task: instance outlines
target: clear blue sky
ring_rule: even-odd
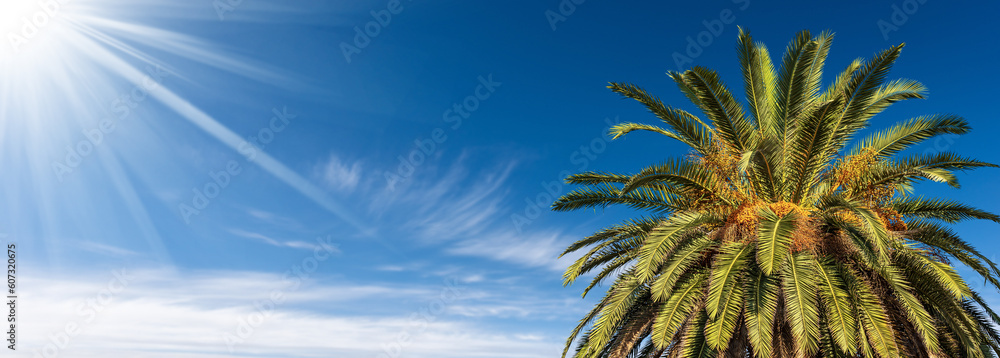
[[[19,350],[51,356],[106,356],[110,351],[131,356],[550,357],[559,354],[566,336],[594,299],[580,299],[581,285],[561,287],[561,271],[568,261],[555,259],[568,242],[636,213],[619,209],[554,214],[546,209],[553,196],[567,192],[560,175],[585,170],[634,171],[646,164],[687,153],[680,144],[641,133],[612,143],[603,135],[610,121],[654,122],[639,104],[621,99],[604,87],[610,81],[636,82],[671,104],[693,109],[663,73],[692,65],[714,68],[741,93],[735,48],[738,25],[748,30],[778,58],[797,30],[834,30],[836,38],[827,63],[827,80],[853,60],[904,41],[908,44],[889,77],[921,80],[931,91],[927,100],[904,102],[876,117],[872,125],[879,129],[916,115],[949,112],[966,117],[973,133],[923,144],[914,151],[951,151],[1000,164],[995,143],[1000,130],[992,104],[998,80],[995,16],[1000,7],[995,1],[959,5],[935,0],[822,2],[709,1],[677,5],[656,2],[568,1],[329,1],[203,0],[198,2],[79,0],[45,9],[31,0],[0,17],[4,38],[0,58],[0,234],[18,244],[22,327]],[[955,199],[1000,213],[995,168],[960,175],[961,191],[942,185],[919,185],[921,194]],[[974,222],[956,226],[959,233],[989,256],[997,255],[996,223]],[[985,293],[992,302],[1000,303],[997,292]]]

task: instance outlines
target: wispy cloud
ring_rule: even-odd
[[[362,173],[361,162],[356,162],[349,164],[343,161],[332,153],[326,161],[317,165],[314,170],[316,174],[323,182],[327,187],[343,191],[353,190],[358,186]]]
[[[485,231],[502,212],[501,203],[506,190],[505,183],[514,167],[513,162],[470,178],[467,170],[458,164],[451,168],[445,177],[426,188],[413,188],[410,195],[405,198],[410,204],[416,205],[420,215],[415,216],[403,227],[415,230],[425,238],[434,240],[459,239],[478,235]],[[468,188],[462,191],[458,188]]]
[[[234,228],[227,230],[233,234],[242,237],[256,240],[273,246],[308,250],[323,249],[333,252],[340,253],[340,251],[335,245],[316,242],[309,242],[297,240],[292,240],[282,241],[265,235],[260,233],[252,232]]]
[[[562,235],[554,233],[519,234],[512,229],[474,238],[465,239],[448,249],[449,253],[473,256],[484,257],[499,261],[505,261],[532,267],[543,267],[558,271],[564,270],[576,257],[570,257],[558,258],[567,245],[569,240]]]
[[[377,267],[376,266],[376,270],[380,271],[391,272],[402,272],[407,270],[407,268],[402,266],[396,265],[385,265]]]
[[[137,252],[110,245],[89,241],[76,241],[74,245],[85,251],[96,253],[119,258],[135,256],[139,255]]]
[[[436,178],[422,177],[413,179],[403,194],[398,191],[389,193],[395,197],[387,207],[406,212],[406,218],[401,227],[407,232],[415,233],[419,239],[428,244],[445,246],[444,251],[448,254],[489,258],[497,261],[514,263],[523,266],[563,270],[572,260],[557,258],[571,240],[557,231],[517,233],[508,220],[510,209],[505,205],[510,190],[508,182],[516,167],[516,162],[511,160],[481,171],[473,172],[463,163],[471,159],[464,153],[444,174]]]

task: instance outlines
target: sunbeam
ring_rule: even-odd
[[[9,167],[22,169],[16,177],[4,182],[6,192],[16,195],[5,203],[9,219],[32,218],[45,224],[32,234],[45,238],[51,259],[56,261],[65,238],[99,232],[100,227],[113,223],[134,228],[145,244],[147,254],[166,265],[172,263],[161,233],[164,224],[152,221],[149,206],[176,208],[178,202],[159,202],[137,193],[152,186],[141,172],[160,169],[148,164],[153,158],[135,159],[134,151],[154,152],[153,157],[165,157],[171,149],[153,146],[168,141],[183,141],[183,134],[157,130],[181,117],[231,150],[234,156],[245,139],[174,90],[163,78],[176,78],[190,83],[195,76],[164,60],[165,56],[183,61],[185,70],[211,67],[266,85],[290,91],[323,92],[301,80],[301,76],[221,51],[211,43],[173,30],[158,28],[135,17],[119,17],[123,3],[111,1],[81,0],[15,1],[0,4],[0,27],[8,40],[0,54],[0,77],[4,78],[0,93],[0,139],[6,144],[0,150],[0,159]],[[373,237],[374,228],[294,170],[258,147],[253,163],[363,235]],[[156,8],[176,10],[184,6],[163,1],[145,3],[150,15],[157,15]],[[126,147],[114,132],[127,132],[146,148]],[[110,218],[117,208],[126,208],[130,220],[126,223]],[[16,209],[30,197],[36,212],[23,212]],[[110,183],[114,190],[93,191],[94,182]],[[87,203],[87,207],[69,207],[69,203]],[[153,111],[161,105],[171,111]],[[26,191],[32,195],[15,196]]]

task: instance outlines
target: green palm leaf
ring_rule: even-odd
[[[757,243],[756,259],[762,271],[768,275],[772,275],[782,267],[787,256],[793,239],[792,234],[795,228],[796,214],[792,211],[781,217],[777,216],[771,209],[766,207],[761,210],[762,219],[759,226],[759,237]]]
[[[621,190],[623,196],[637,189],[653,184],[662,184],[680,190],[686,190],[710,193],[714,191],[715,183],[712,175],[705,168],[686,160],[671,160],[660,164],[647,167],[634,176]],[[726,200],[723,198],[716,196],[717,199]]]
[[[727,346],[737,324],[740,311],[743,305],[743,280],[747,257],[751,256],[752,246],[747,244],[739,243],[732,243],[722,247],[713,269],[706,302],[706,310],[710,319],[706,328],[706,339],[709,345],[716,349],[723,349]]]
[[[951,200],[937,199],[925,199],[922,197],[914,198],[902,198],[892,203],[892,207],[902,215],[910,217],[921,218],[928,218],[940,220],[951,223],[969,219],[977,219],[988,220],[1000,223],[1000,216]]]
[[[807,115],[800,125],[796,127],[789,144],[793,150],[788,158],[789,162],[787,167],[788,173],[784,177],[789,179],[792,183],[787,189],[792,190],[784,196],[792,202],[798,203],[807,189],[813,185],[817,178],[816,176],[826,163],[833,152],[829,145],[830,141],[836,130],[832,120],[841,103],[839,98],[819,105]]]
[[[858,186],[871,186],[908,184],[913,181],[924,179],[947,183],[956,188],[960,186],[952,172],[956,170],[967,170],[984,167],[997,167],[996,165],[967,158],[963,158],[951,153],[945,152],[931,155],[914,155],[896,160],[889,161],[885,164],[870,167],[867,173],[861,176],[856,184]]]
[[[694,212],[689,213],[679,213],[659,227],[653,230],[640,251],[640,258],[636,266],[639,281],[647,282],[655,276],[660,266],[668,258],[667,254],[674,250],[683,235],[699,225],[707,219],[705,215]]]
[[[880,53],[852,73],[850,79],[845,84],[841,96],[844,100],[843,111],[835,119],[836,132],[833,138],[838,148],[852,137],[855,132],[865,127],[870,117],[866,115],[869,107],[874,101],[875,96],[892,66],[902,50],[903,45],[897,45]]]
[[[589,340],[593,347],[604,347],[612,338],[615,333],[615,329],[619,326],[626,317],[626,313],[630,311],[644,292],[647,293],[646,289],[634,275],[629,275],[620,279],[621,282],[613,287],[609,293],[610,298],[596,319],[592,330],[590,334]]]
[[[704,329],[707,320],[707,316],[702,310],[695,318],[693,323],[688,327],[681,352],[681,356],[685,358],[715,358],[718,353],[707,344]]]
[[[654,299],[661,301],[666,300],[674,289],[676,282],[703,257],[708,249],[717,245],[716,241],[710,239],[705,236],[701,236],[690,241],[685,245],[680,248],[673,254],[671,259],[663,268],[661,272],[653,282],[651,287],[651,291]]]
[[[664,129],[652,126],[646,127],[630,123],[614,126],[610,133],[615,139],[634,130],[649,130],[663,134],[669,137],[680,141],[703,153],[710,147],[710,128],[696,117],[684,111],[666,106],[657,98],[649,94],[637,86],[626,83],[612,83],[607,87],[627,98],[631,98],[645,105],[648,110],[669,126],[671,130]]]
[[[682,74],[686,82],[698,98],[697,104],[712,122],[716,133],[726,140],[738,152],[746,151],[749,147],[752,130],[751,125],[745,116],[742,106],[733,97],[721,80],[716,72],[702,67],[696,67]]]
[[[819,328],[819,314],[817,302],[817,279],[813,267],[810,263],[814,258],[807,254],[800,253],[798,254],[789,254],[782,272],[782,280],[787,308],[786,317],[790,325],[797,344],[796,348],[800,354],[809,355],[814,353],[818,350]]]
[[[777,312],[778,304],[779,284],[776,278],[766,274],[761,271],[756,274],[750,282],[748,295],[745,305],[745,317],[749,340],[757,358],[766,358],[771,356],[773,340],[772,328],[774,324]]]
[[[911,146],[938,135],[945,134],[966,134],[970,128],[963,118],[953,115],[933,115],[931,116],[921,116],[896,125],[886,130],[875,133],[863,140],[857,148],[852,150],[850,154],[857,154],[865,150],[870,150],[878,156],[883,157],[892,155]]]
[[[622,193],[621,189],[611,184],[599,184],[574,190],[562,196],[553,203],[552,210],[559,211],[566,211],[584,208],[605,208],[612,205],[623,205],[634,209],[649,210],[658,213],[669,213],[684,207],[684,200],[672,189],[665,186],[649,186],[626,193]]]
[[[678,286],[676,290],[666,299],[654,321],[652,339],[658,348],[664,349],[671,344],[670,340],[694,312],[697,307],[697,300],[703,296],[708,273],[703,272],[694,274]]]
[[[865,116],[870,117],[875,116],[894,103],[904,100],[913,99],[924,99],[927,89],[922,84],[916,81],[907,79],[898,79],[883,84],[878,88],[873,96],[871,103],[865,111]]]
[[[854,274],[848,271],[843,276],[847,284],[848,290],[852,297],[852,301],[857,309],[861,329],[858,333],[863,333],[862,342],[866,341],[869,343],[861,346],[873,350],[883,357],[895,357],[899,355],[899,350],[895,340],[895,333],[891,327],[890,321],[878,299],[871,293],[867,285],[863,284]]]
[[[840,272],[833,264],[817,258],[813,262],[819,282],[819,290],[828,323],[828,332],[839,349],[849,355],[854,355],[857,351],[857,335],[855,313],[850,301],[850,297],[840,276]]]
[[[749,104],[750,113],[758,128],[767,131],[773,131],[772,114],[775,101],[773,88],[776,80],[776,74],[770,57],[765,46],[753,43],[752,37],[740,27],[739,32],[739,46],[737,47],[744,80],[746,96]]]
[[[812,41],[810,31],[802,31],[796,35],[795,39],[788,45],[779,70],[776,89],[776,112],[774,118],[776,131],[776,135],[784,140],[789,127],[794,123],[796,118],[809,103],[809,79],[812,61],[816,54],[817,50],[816,42]]]

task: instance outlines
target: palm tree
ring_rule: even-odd
[[[557,199],[552,209],[561,211],[622,205],[650,213],[601,230],[569,246],[564,254],[589,248],[564,274],[566,285],[591,272],[595,276],[582,295],[613,276],[605,296],[570,334],[563,356],[577,341],[576,357],[994,357],[1000,354],[999,318],[954,269],[958,263],[968,266],[1000,290],[999,268],[945,226],[966,219],[1000,220],[996,215],[950,200],[912,195],[914,182],[928,180],[958,187],[955,171],[997,166],[949,153],[902,155],[901,151],[938,135],[968,133],[968,123],[957,115],[943,114],[915,117],[855,141],[873,117],[897,101],[924,97],[925,87],[912,79],[885,80],[903,45],[891,47],[868,60],[855,60],[823,90],[821,73],[833,36],[827,31],[815,37],[805,30],[792,39],[776,71],[767,50],[741,29],[737,46],[747,104],[739,103],[714,71],[701,67],[667,74],[707,119],[668,105],[633,84],[610,83],[610,90],[644,104],[665,126],[631,123],[614,126],[609,133],[614,139],[636,130],[656,132],[692,147],[689,155],[649,166],[632,175],[593,171],[572,175],[565,181],[584,186]]]

